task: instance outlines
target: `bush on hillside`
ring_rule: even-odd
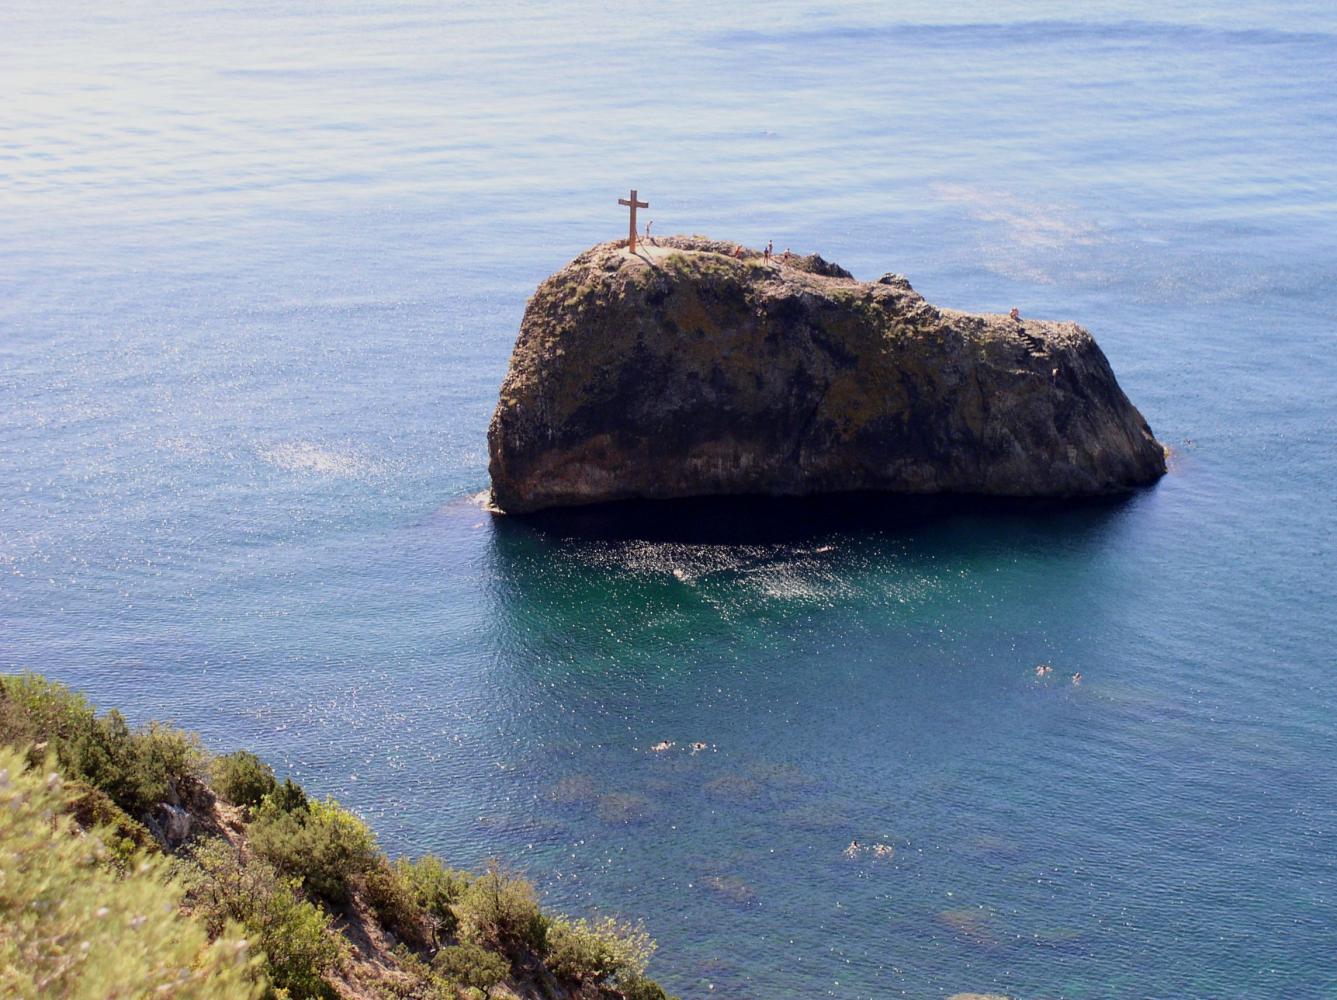
[[[410,888],[416,902],[435,923],[434,945],[443,937],[456,936],[458,929],[458,922],[453,909],[475,877],[470,873],[447,867],[434,855],[425,855],[415,860],[400,858],[395,863],[395,869]]]
[[[426,948],[436,942],[436,922],[419,902],[412,885],[397,866],[392,865],[381,856],[363,876],[362,882],[364,897],[382,925],[394,933],[400,941],[415,948]]]
[[[486,992],[506,978],[510,971],[510,963],[501,955],[471,943],[442,947],[432,959],[432,967],[439,976],[456,989],[476,989]]]
[[[80,828],[85,830],[100,827],[98,835],[109,853],[109,858],[121,872],[132,871],[140,853],[160,853],[161,847],[147,827],[127,814],[104,792],[82,781],[70,780],[67,785],[71,815]]]
[[[65,776],[82,779],[110,795],[121,807],[137,814],[141,811],[137,792],[131,779],[133,751],[132,735],[120,714],[112,710],[101,721],[83,696],[32,673],[0,678],[0,733],[8,745],[34,747],[29,760],[36,767],[47,753],[54,754],[57,763]]]
[[[201,790],[206,758],[195,736],[157,723],[133,733],[119,712],[112,710],[99,718],[84,697],[59,684],[33,674],[0,677],[0,736],[9,746],[37,746],[34,765],[43,753],[53,753],[61,770],[67,777],[80,779],[107,794],[119,807],[136,819],[144,816],[159,802],[181,803],[190,799]]]
[[[6,995],[25,1000],[99,1000],[111,996],[149,996],[173,1000],[256,1000],[263,992],[263,975],[248,946],[229,924],[219,928],[221,936],[211,945],[204,924],[180,911],[180,885],[171,879],[166,859],[142,856],[124,878],[101,860],[107,854],[99,829],[86,836],[75,835],[68,792],[57,773],[46,777],[27,766],[22,750],[0,747],[0,971]]]
[[[334,905],[341,905],[349,899],[352,880],[362,877],[374,868],[381,857],[374,836],[364,822],[331,800],[309,802],[305,808],[284,812],[277,807],[271,797],[264,800],[250,828],[251,848],[281,872],[297,878],[306,890]]]
[[[656,946],[642,925],[620,922],[610,917],[593,922],[583,919],[572,921],[565,918],[556,918],[548,925],[545,958],[552,971],[560,977],[582,984],[642,976]]]
[[[307,810],[309,801],[302,787],[287,777],[283,783],[279,785],[262,800],[262,804],[266,804],[278,812],[297,812]]]
[[[146,810],[161,801],[178,805],[188,803],[196,799],[205,787],[209,768],[209,759],[196,734],[152,721],[132,737],[135,753],[133,777]]]
[[[630,975],[619,978],[616,987],[626,1000],[678,1000],[670,995],[656,982],[642,975]]]
[[[212,935],[219,933],[231,920],[241,925],[263,952],[270,981],[295,1000],[332,996],[324,977],[340,968],[345,954],[342,941],[331,929],[329,916],[297,893],[296,880],[282,878],[273,866],[262,859],[243,855],[238,849],[219,838],[195,844],[188,861],[182,866],[186,885],[185,904],[202,919]]]
[[[248,807],[258,806],[264,798],[277,792],[279,788],[272,769],[253,753],[242,750],[217,758],[213,763],[213,788],[224,800],[237,806]]]
[[[500,869],[496,862],[491,862],[486,873],[473,880],[464,891],[453,908],[457,920],[458,934],[462,941],[482,946],[509,950],[519,947],[529,948],[537,952],[543,951],[547,922],[541,913],[534,888],[527,880],[509,874]]]

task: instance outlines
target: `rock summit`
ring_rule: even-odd
[[[1016,497],[1087,496],[1123,492],[1154,481],[1166,472],[1164,450],[1122,390],[1093,336],[1074,323],[963,312],[932,306],[899,274],[864,283],[817,256],[774,256],[699,237],[667,237],[628,253],[625,240],[594,246],[540,285],[527,307],[488,434],[493,503],[507,513],[621,500],[750,494],[794,496],[847,491],[971,494]]]

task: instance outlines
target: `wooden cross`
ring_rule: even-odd
[[[634,254],[636,250],[637,229],[636,222],[636,209],[649,207],[648,202],[637,201],[637,190],[631,189],[629,199],[619,199],[617,204],[630,207],[629,252]]]

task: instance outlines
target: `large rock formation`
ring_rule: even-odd
[[[632,498],[662,499],[727,494],[798,495],[855,490],[1012,496],[1075,496],[1120,492],[1154,481],[1166,471],[1163,449],[1116,382],[1107,360],[1089,333],[1075,324],[970,314],[931,306],[897,274],[867,284],[815,256],[765,262],[761,254],[697,237],[669,237],[630,255],[622,242],[595,246],[545,281],[529,303],[488,434],[494,504],[509,513]]]

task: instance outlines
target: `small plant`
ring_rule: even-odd
[[[132,737],[135,751],[132,778],[137,786],[141,801],[146,809],[159,802],[168,802],[179,805],[194,800],[204,787],[208,769],[208,757],[200,745],[198,735],[152,721]]]
[[[510,971],[510,964],[502,955],[471,943],[443,947],[432,959],[432,966],[435,972],[452,986],[464,989],[474,989],[486,992],[506,978]]]
[[[308,802],[306,808],[283,812],[271,797],[265,799],[251,827],[251,846],[258,855],[271,863],[282,873],[296,877],[306,890],[334,905],[344,904],[350,896],[350,880],[364,875],[374,867],[380,857],[374,836],[364,822],[331,800]]]
[[[213,769],[213,786],[216,792],[228,802],[238,806],[257,807],[265,797],[276,793],[279,788],[272,769],[253,753],[243,750],[215,759]]]
[[[104,792],[82,781],[74,780],[67,783],[70,812],[78,826],[85,830],[100,827],[98,834],[116,866],[122,873],[132,871],[140,853],[159,853],[160,847],[148,828],[131,817]]]
[[[417,948],[424,948],[435,943],[437,922],[419,901],[412,884],[399,866],[390,864],[385,858],[379,858],[363,876],[364,895],[382,925],[393,932],[402,942]]]
[[[553,919],[547,930],[547,949],[545,957],[554,974],[580,984],[595,983],[642,976],[656,945],[642,926],[620,922],[610,917],[593,922],[582,919],[573,921],[563,918]]]
[[[433,944],[438,943],[441,936],[455,936],[458,929],[458,921],[453,908],[474,880],[474,876],[470,873],[446,867],[438,857],[425,855],[413,861],[402,858],[395,861],[395,869],[411,889],[416,903],[435,921],[436,929]]]
[[[517,947],[524,947],[543,952],[547,922],[540,912],[534,887],[527,880],[504,872],[494,860],[489,863],[488,870],[469,885],[453,908],[458,924],[458,933],[463,942],[507,950]]]
[[[617,988],[625,1000],[677,1000],[668,994],[657,982],[642,975],[623,976],[617,983]]]
[[[309,801],[303,789],[287,777],[284,782],[261,801],[271,803],[273,808],[279,812],[296,812],[308,810]]]

